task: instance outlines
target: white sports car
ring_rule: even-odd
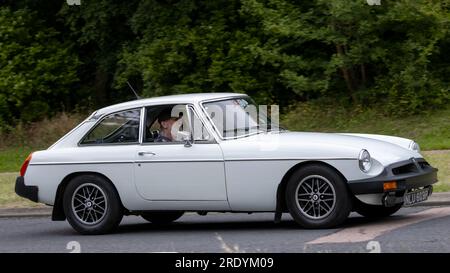
[[[247,95],[232,93],[211,93],[170,96],[138,100],[115,105],[98,110],[49,148],[29,155],[22,166],[15,188],[17,194],[31,200],[53,206],[52,220],[68,220],[75,230],[83,234],[98,234],[110,232],[116,228],[124,215],[138,215],[155,224],[167,224],[181,217],[186,210],[204,215],[208,212],[275,212],[275,221],[280,221],[282,212],[289,212],[298,224],[306,228],[327,228],[342,224],[352,210],[368,217],[390,216],[403,206],[425,201],[432,192],[432,184],[437,182],[437,171],[422,158],[418,144],[411,140],[397,137],[378,135],[292,132],[279,128],[276,123],[255,112],[256,106]]]

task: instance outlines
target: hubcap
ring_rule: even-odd
[[[72,198],[72,210],[77,219],[81,222],[88,225],[94,225],[102,221],[106,213],[107,203],[106,196],[103,191],[100,187],[94,184],[90,183],[86,183],[79,186],[74,192]]]
[[[307,217],[311,219],[317,220],[322,219],[326,217],[333,211],[336,201],[336,197],[335,190],[333,184],[329,180],[322,176],[318,175],[311,175],[301,180],[297,188],[295,193],[297,197],[297,206],[302,214]]]

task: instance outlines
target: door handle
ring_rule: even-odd
[[[153,155],[151,156],[157,155],[153,152],[141,151],[137,153],[139,154],[137,155],[141,156],[148,155]]]

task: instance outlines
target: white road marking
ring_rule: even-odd
[[[220,234],[216,232],[216,239],[220,242],[221,246],[225,253],[233,253],[240,252],[239,246],[236,244],[232,247],[227,244],[220,235]]]
[[[306,243],[307,244],[345,243],[352,243],[369,241],[385,233],[402,227],[437,218],[448,216],[450,215],[450,207],[440,207],[426,210],[416,213],[406,215],[400,218],[388,218],[377,223],[371,223],[343,229],[335,233],[315,239]]]

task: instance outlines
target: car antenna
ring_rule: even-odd
[[[137,94],[137,93],[128,80],[127,83],[130,88],[136,97],[137,100],[142,98]]]

